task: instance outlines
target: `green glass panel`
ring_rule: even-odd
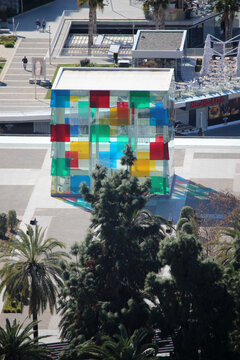
[[[161,177],[151,176],[151,188],[150,193],[163,194],[169,194],[169,187],[168,178],[166,177]]]
[[[60,158],[56,158],[58,159],[52,159],[52,163],[51,174],[53,176],[70,176],[70,159]]]
[[[134,108],[138,109],[145,108],[149,108],[150,106],[150,92],[148,91],[130,91],[130,108]]]
[[[89,102],[87,101],[79,101],[78,103],[78,107],[81,108],[86,108],[87,107],[88,109],[89,105]]]
[[[90,128],[90,141],[93,142],[109,142],[110,140],[110,126],[108,125],[91,125]]]
[[[117,135],[117,142],[121,142],[128,143],[129,142],[129,138],[128,135]]]
[[[80,118],[87,118],[89,117],[89,113],[88,108],[84,107],[83,108],[79,108],[78,110],[78,114]]]

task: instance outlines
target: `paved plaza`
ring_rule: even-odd
[[[68,204],[61,200],[50,197],[51,181],[50,171],[51,165],[51,145],[48,137],[0,137],[0,212],[6,212],[11,209],[15,209],[21,222],[21,228],[25,230],[25,224],[29,223],[31,219],[36,217],[40,226],[47,229],[46,237],[54,237],[64,242],[68,251],[73,243],[83,241],[90,223],[90,213],[78,207]],[[146,205],[153,213],[161,215],[168,219],[173,218],[175,223],[178,219],[180,210],[185,204],[197,207],[201,201],[207,200],[211,192],[225,190],[240,194],[240,145],[238,139],[221,139],[217,140],[202,138],[175,139],[175,171],[176,175],[171,198],[167,199],[155,197]],[[59,316],[53,315],[47,310],[40,318],[40,334],[50,334],[54,336],[45,340],[48,342],[57,341]],[[23,320],[27,317],[27,306],[22,314],[0,314],[0,324],[4,324],[6,318],[15,318]]]

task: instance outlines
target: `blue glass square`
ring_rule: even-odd
[[[79,126],[77,125],[71,125],[70,128],[70,136],[74,136],[79,135]]]
[[[125,142],[112,142],[110,145],[110,159],[115,160],[116,160],[120,159],[123,155],[123,151],[125,147]]]
[[[90,186],[90,176],[86,175],[72,175],[70,178],[71,189],[70,191],[74,193],[80,193],[80,185],[83,181],[84,182],[89,186]]]
[[[153,126],[159,126],[164,125],[164,113],[165,111],[163,107],[163,103],[161,102],[156,102],[156,104],[155,108],[150,108],[150,125]]]

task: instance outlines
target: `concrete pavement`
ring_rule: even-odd
[[[54,237],[66,243],[67,251],[76,242],[82,242],[86,235],[90,220],[90,213],[80,208],[68,204],[63,201],[50,196],[51,182],[50,171],[51,165],[50,150],[50,140],[46,137],[0,137],[0,212],[6,212],[11,209],[16,209],[18,217],[22,220],[21,228],[25,230],[25,224],[36,217],[40,226],[47,228],[46,237]],[[172,194],[170,199],[154,198],[146,205],[154,214],[161,215],[168,219],[172,218],[177,222],[181,207],[187,204],[196,207],[202,202],[207,200],[211,191],[228,190],[239,196],[240,192],[240,145],[238,139],[227,139],[186,138],[182,139],[175,139],[175,165],[176,177]],[[49,309],[39,317],[40,321],[40,335],[50,334],[54,336],[45,340],[52,343],[57,340],[59,335],[58,325],[60,318],[58,314],[51,315]],[[26,319],[28,310],[26,306],[23,314],[0,314],[0,324],[4,326],[6,318],[12,319],[17,318],[20,322]]]

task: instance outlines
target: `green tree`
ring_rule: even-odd
[[[198,235],[198,227],[199,227],[197,222],[195,212],[192,207],[188,206],[184,206],[181,210],[179,219],[177,223],[177,228],[176,226],[177,231],[183,230],[184,231],[188,233]]]
[[[87,4],[89,7],[89,15],[88,34],[88,55],[91,55],[91,47],[93,44],[93,34],[97,32],[96,21],[96,13],[98,8],[100,9],[104,9],[103,0],[77,0],[78,6],[80,8]]]
[[[115,334],[112,338],[108,336],[103,337],[103,345],[97,345],[91,342],[86,344],[82,346],[79,352],[79,358],[88,359],[118,360],[135,360],[156,359],[157,348],[156,345],[143,343],[148,333],[147,329],[141,329],[135,330],[133,334],[129,338],[126,328],[122,325],[120,325],[120,334]]]
[[[153,307],[152,308],[152,316],[153,324],[155,328],[161,329],[163,336],[171,336],[174,346],[174,352],[176,359],[193,360],[199,359],[199,352],[202,360],[228,359],[229,353],[229,335],[232,328],[234,314],[233,309],[233,300],[227,289],[222,269],[217,264],[210,260],[202,260],[202,251],[200,243],[193,234],[188,234],[182,230],[177,232],[176,237],[172,237],[163,240],[160,244],[159,259],[164,270],[167,265],[170,272],[168,276],[160,276],[155,273],[151,273],[147,275],[145,286],[145,291],[152,296]]]
[[[8,244],[8,246],[0,256],[0,261],[4,263],[0,273],[2,281],[0,288],[1,291],[6,287],[5,293],[7,293],[14,298],[20,294],[25,298],[29,296],[29,315],[32,315],[33,321],[37,321],[38,312],[45,310],[48,304],[52,313],[56,303],[59,287],[63,285],[61,271],[60,260],[66,256],[66,252],[54,250],[57,248],[65,248],[63,243],[52,238],[44,239],[45,232],[36,225],[34,230],[30,225],[27,225],[27,234],[23,230],[19,230],[19,236]],[[38,338],[38,326],[35,322],[34,329],[34,337]]]
[[[214,4],[215,10],[217,12],[223,12],[222,21],[224,22],[225,32],[225,40],[232,38],[233,23],[234,23],[235,14],[239,9],[239,5],[237,1],[235,0],[216,0]]]
[[[16,212],[15,210],[9,210],[8,213],[7,221],[8,225],[11,229],[12,230],[14,230],[16,227],[18,223]]]
[[[220,234],[224,238],[220,237],[219,241],[220,245],[218,248],[216,258],[220,263],[224,265],[225,271],[225,275],[228,286],[229,292],[233,295],[235,307],[234,326],[233,330],[230,335],[232,349],[237,356],[240,357],[240,300],[239,296],[240,292],[240,214],[236,212],[233,212],[229,226],[221,228]]]
[[[35,325],[35,322],[31,322],[25,327],[23,327],[23,324],[18,323],[16,319],[13,320],[12,325],[9,320],[10,319],[6,319],[6,329],[0,326],[0,358],[4,360],[49,360],[53,359],[50,352],[45,345],[36,343],[32,337],[33,333],[33,329]],[[46,336],[36,338],[39,341]]]
[[[1,213],[0,216],[0,235],[1,237],[5,237],[5,235],[7,231],[7,215],[5,213]]]
[[[165,23],[166,11],[168,8],[169,0],[145,0],[143,3],[143,11],[148,11],[151,9],[153,12],[153,16],[155,20],[155,25],[156,29],[164,29],[165,27]]]
[[[92,338],[98,342],[103,334],[111,336],[116,333],[120,323],[124,324],[131,332],[145,325],[148,319],[150,310],[146,303],[143,291],[146,274],[150,271],[158,271],[159,264],[157,256],[159,241],[163,238],[160,220],[154,217],[149,221],[141,211],[146,202],[150,187],[150,179],[141,184],[137,178],[131,177],[128,170],[122,170],[107,177],[107,169],[98,165],[92,175],[94,182],[92,194],[86,185],[82,185],[82,194],[84,199],[90,203],[93,209],[89,231],[84,243],[78,247],[74,246],[74,256],[78,255],[78,262],[70,264],[64,271],[65,281],[65,287],[61,293],[60,306],[62,317],[61,323],[62,337],[70,339],[73,359],[75,355],[74,350],[77,345]]]

